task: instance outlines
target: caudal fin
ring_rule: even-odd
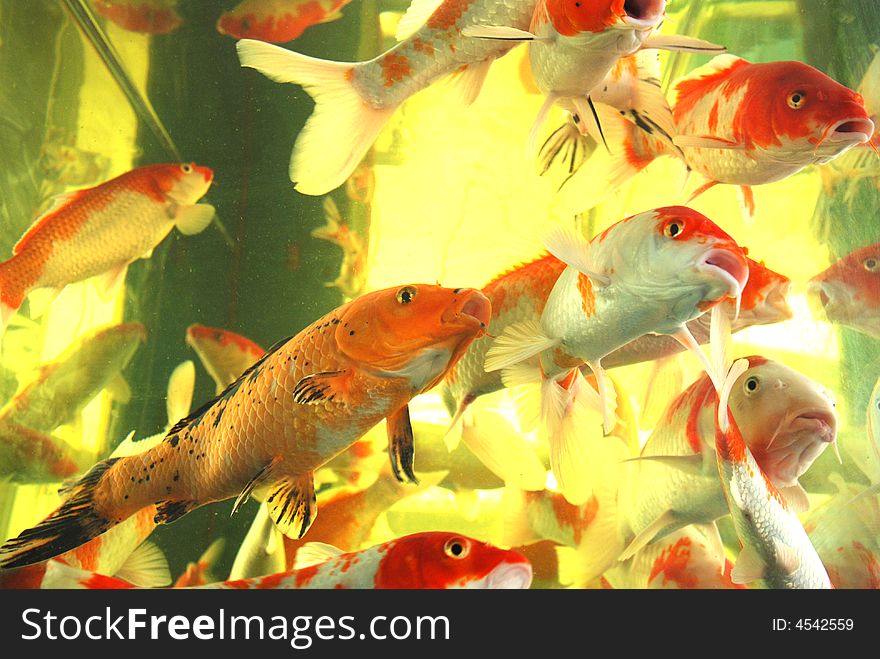
[[[10,321],[23,302],[27,292],[13,276],[13,264],[15,257],[14,258],[0,264],[0,337],[2,337]]]
[[[237,42],[237,49],[242,66],[256,69],[274,81],[300,84],[315,101],[315,109],[296,140],[290,165],[290,177],[299,192],[310,195],[324,195],[347,181],[397,107],[375,108],[359,94],[351,82],[358,64],[328,61],[310,57],[259,41],[245,39]]]
[[[48,560],[82,545],[108,530],[119,522],[104,517],[97,512],[94,505],[94,495],[96,487],[110,467],[116,462],[118,458],[111,458],[98,463],[69,490],[69,495],[62,505],[36,526],[25,530],[17,537],[6,541],[0,548],[0,569],[17,568]]]

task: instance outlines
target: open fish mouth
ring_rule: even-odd
[[[444,322],[454,322],[458,321],[471,322],[476,321],[482,330],[487,328],[491,318],[491,303],[487,297],[475,289],[458,289],[455,293],[462,292],[462,297],[453,304],[443,318]]]
[[[765,299],[766,315],[770,322],[779,322],[791,319],[795,316],[788,300],[788,296],[792,282],[785,282],[780,285],[769,292]]]
[[[728,293],[730,297],[739,298],[748,280],[749,270],[747,262],[742,254],[737,254],[728,249],[716,248],[706,252],[698,263],[698,269],[703,272],[708,272],[728,284]]]
[[[485,587],[489,589],[528,589],[532,580],[532,568],[528,563],[504,563],[495,568],[489,573],[485,579]]]
[[[654,27],[660,22],[664,15],[665,10],[666,0],[626,0],[624,4],[624,15],[621,19],[628,25],[637,28],[649,29]]]
[[[832,126],[828,133],[827,140],[833,142],[842,142],[865,143],[869,141],[874,133],[875,127],[874,123],[868,118],[850,118],[838,122]]]
[[[843,321],[850,318],[854,309],[854,303],[851,292],[848,287],[838,282],[821,281],[813,280],[808,285],[807,290],[809,303],[817,317],[823,317],[829,321]]]
[[[833,442],[836,436],[836,432],[837,420],[834,414],[825,410],[817,409],[799,411],[791,420],[784,432],[785,434],[798,433],[809,433],[824,442],[829,443]]]

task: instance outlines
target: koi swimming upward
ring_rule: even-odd
[[[328,313],[293,337],[279,342],[220,395],[172,427],[161,444],[137,456],[101,461],[67,491],[67,500],[41,523],[0,546],[0,568],[18,567],[53,557],[78,546],[118,524],[145,506],[156,505],[155,523],[168,523],[205,504],[237,496],[235,511],[255,492],[265,493],[270,515],[283,533],[301,537],[317,514],[313,472],[352,444],[382,419],[387,419],[390,458],[396,478],[413,480],[414,446],[408,406],[410,399],[436,385],[477,336],[484,332],[491,313],[490,303],[479,291],[419,284],[373,291]]]

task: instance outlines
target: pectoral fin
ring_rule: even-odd
[[[330,544],[318,542],[309,542],[304,544],[297,550],[293,566],[294,571],[320,564],[339,557],[344,553],[342,550]]]
[[[313,404],[319,404],[326,400],[330,401],[340,399],[345,403],[347,398],[352,374],[348,370],[322,372],[304,377],[296,384],[293,390],[293,399],[295,403],[308,405]]]
[[[623,551],[618,558],[619,561],[625,561],[633,556],[655,539],[656,536],[667,527],[675,523],[677,519],[671,510],[667,510],[641,531],[636,536]]]
[[[690,455],[655,455],[641,456],[625,460],[625,462],[636,462],[649,461],[680,470],[685,473],[696,475],[703,475],[703,464],[704,462],[702,454],[694,454]]]
[[[140,587],[149,588],[163,587],[171,584],[171,576],[167,560],[159,547],[150,542],[144,542],[135,549],[128,557],[123,565],[113,576]]]
[[[202,203],[189,206],[183,206],[178,208],[175,214],[175,225],[180,232],[185,235],[193,235],[201,232],[208,227],[215,215],[215,208],[209,204]]]
[[[731,572],[731,581],[736,584],[746,584],[763,578],[766,572],[766,566],[764,562],[758,554],[756,550],[749,546],[744,546],[741,551],[738,557],[735,565]]]
[[[784,498],[789,509],[796,513],[807,512],[810,508],[810,503],[807,493],[799,483],[795,483],[795,485],[778,489]]]
[[[800,558],[794,549],[777,538],[775,538],[774,543],[776,551],[776,560],[777,564],[784,574],[790,575],[797,571],[800,566]]]
[[[493,25],[470,25],[462,28],[461,32],[462,36],[484,39],[515,41],[549,41],[549,38],[542,38],[530,32],[513,27]]]
[[[302,538],[317,515],[317,504],[312,471],[307,473],[298,477],[287,477],[278,481],[266,500],[267,508],[270,516],[281,532],[293,539]]]
[[[414,459],[414,440],[408,406],[404,407],[386,418],[388,437],[388,448],[391,465],[395,478],[401,482],[419,483],[413,471]]]
[[[726,47],[703,40],[681,35],[667,35],[654,33],[643,42],[642,49],[659,49],[673,51],[693,52],[702,53],[722,53],[726,51]]]

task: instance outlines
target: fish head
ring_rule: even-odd
[[[406,536],[390,543],[376,578],[377,586],[388,588],[455,589],[528,589],[532,580],[532,567],[528,560],[519,552],[503,549],[459,534],[444,532],[425,532]]]
[[[668,311],[670,326],[657,332],[673,332],[683,323],[695,318],[722,300],[739,298],[749,278],[749,267],[744,251],[732,238],[706,216],[686,207],[675,206],[655,209],[620,221],[593,240],[591,250],[593,264],[599,272],[608,273],[617,285],[652,304],[662,304]]]
[[[809,300],[814,310],[830,322],[840,323],[854,328],[875,338],[880,338],[880,243],[858,249],[844,257],[810,280],[808,287]]]
[[[648,31],[658,26],[665,15],[666,0],[546,0],[537,5],[535,22],[551,22],[556,30],[564,36],[573,36],[582,32],[600,33],[610,29],[631,29],[641,31]]]
[[[855,145],[869,142],[876,128],[868,116],[862,96],[814,68],[801,62],[784,61],[756,65],[756,74],[750,82],[746,95],[747,112],[741,116],[741,121],[748,119],[750,126],[743,126],[760,146],[775,148],[782,144],[782,150],[813,153],[816,162],[826,162]]]
[[[189,205],[194,204],[205,195],[212,183],[214,174],[210,168],[192,163],[158,165],[152,171],[155,183],[168,199],[180,205]]]
[[[383,377],[406,377],[416,391],[423,391],[436,384],[459,359],[472,341],[485,333],[491,316],[491,303],[479,290],[465,288],[446,288],[437,285],[411,284],[368,293],[346,305],[336,326],[335,338],[340,351],[360,367]]]
[[[744,439],[755,459],[770,480],[778,487],[787,487],[795,484],[797,480],[836,437],[837,429],[834,394],[818,383],[782,364],[759,356],[747,357],[750,366],[735,382],[729,400],[729,407]]]
[[[756,325],[776,323],[791,319],[794,313],[787,300],[792,281],[787,277],[768,268],[761,262],[755,261],[747,257],[749,276],[742,293],[741,304],[738,317],[732,322],[735,329]],[[734,315],[735,301],[726,302],[731,308],[731,319]]]

